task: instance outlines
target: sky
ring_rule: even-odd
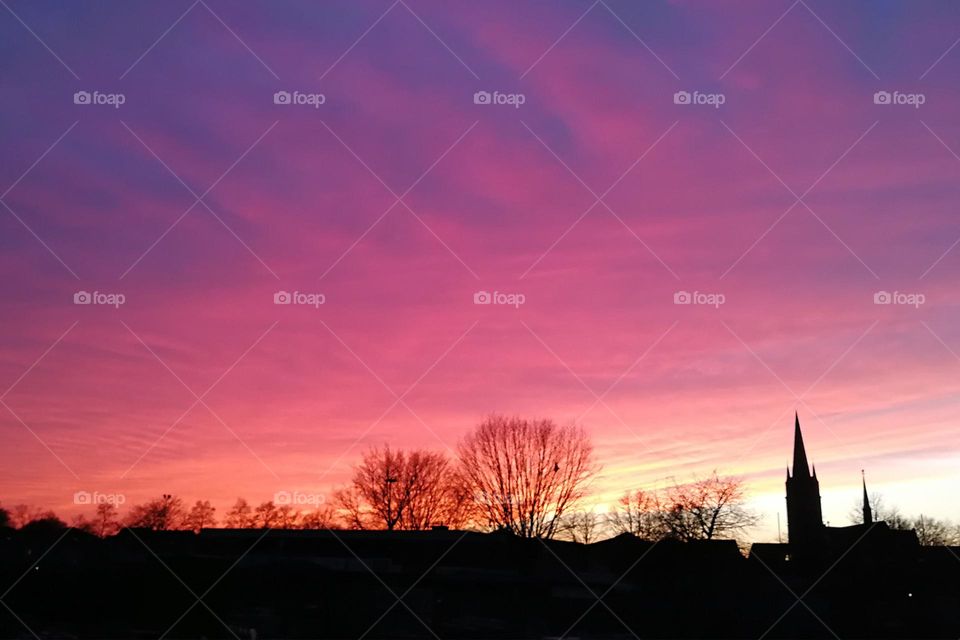
[[[458,440],[490,412],[545,418],[587,429],[602,467],[586,506],[602,511],[627,489],[661,487],[713,471],[743,477],[763,520],[754,537],[774,540],[796,410],[820,480],[826,521],[845,525],[864,470],[871,489],[905,513],[960,519],[954,497],[960,489],[958,270],[960,266],[960,128],[955,115],[960,92],[960,6],[952,2],[740,2],[516,1],[146,2],[71,3],[5,0],[0,14],[0,504],[32,503],[68,516],[91,510],[74,502],[75,491],[123,495],[128,505],[165,492],[214,502],[222,513],[239,495],[258,503],[283,490],[325,495],[344,483],[363,449],[377,445],[455,451]]]

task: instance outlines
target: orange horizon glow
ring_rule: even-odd
[[[0,162],[0,238],[0,430],[0,505],[32,504],[67,518],[92,509],[72,502],[75,491],[125,495],[125,508],[164,493],[212,501],[220,518],[238,496],[258,504],[282,490],[332,494],[365,448],[381,444],[453,452],[460,438],[491,412],[584,426],[603,467],[583,508],[604,510],[626,490],[660,487],[711,472],[745,477],[752,506],[764,516],[753,538],[775,540],[777,512],[786,531],[783,477],[791,453],[793,412],[797,410],[822,487],[824,519],[841,526],[859,497],[860,478],[905,514],[960,520],[954,497],[960,489],[960,323],[958,319],[960,128],[955,119],[960,48],[949,53],[960,6],[923,5],[905,21],[892,6],[878,6],[868,23],[857,9],[812,1],[789,12],[766,37],[756,40],[787,8],[776,3],[614,2],[592,9],[558,42],[590,5],[419,2],[393,9],[358,41],[391,3],[306,5],[296,21],[255,3],[242,7],[209,2],[245,45],[206,11],[192,12],[131,67],[184,8],[162,5],[110,8],[110,21],[41,3],[12,5],[58,54],[60,62],[10,15],[0,20],[1,40],[10,44],[0,128],[7,151]],[[128,96],[121,107],[73,104],[74,92],[94,89]],[[923,107],[875,104],[876,91],[924,93]],[[323,92],[321,106],[274,104],[277,91]],[[525,94],[522,106],[474,104],[477,91]],[[73,304],[78,291],[124,294],[123,305]],[[724,94],[721,107],[674,103],[682,91]],[[277,292],[323,295],[323,304],[274,304]],[[477,292],[523,295],[522,304],[475,304]],[[676,304],[682,292],[723,296],[723,304]],[[881,292],[923,296],[922,304],[876,304]]]

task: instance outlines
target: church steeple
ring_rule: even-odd
[[[861,469],[863,486],[863,495],[862,499],[863,503],[863,523],[870,526],[873,522],[873,517],[865,482],[865,473]]]
[[[793,476],[797,477],[801,469],[803,474],[799,477],[808,477],[811,475],[799,422],[798,414],[795,411],[794,455],[793,456]]]
[[[811,472],[800,427],[798,414],[795,413],[793,462],[792,475],[788,472],[786,483],[786,496],[789,540],[795,552],[799,549],[810,549],[822,543],[823,533],[823,526],[819,485],[815,470]]]

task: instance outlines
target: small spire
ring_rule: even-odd
[[[793,474],[796,478],[802,469],[802,477],[810,477],[810,468],[808,463],[799,421],[798,415],[795,411],[795,432],[794,443]]]
[[[863,523],[870,526],[873,522],[872,511],[869,501],[869,498],[865,483],[865,473],[863,469],[861,471],[862,476],[863,492],[862,500],[863,502]]]

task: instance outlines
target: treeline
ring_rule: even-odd
[[[914,530],[921,545],[928,546],[960,546],[960,524],[953,523],[949,520],[939,519],[922,514],[915,516],[908,516],[901,513],[897,506],[887,506],[886,501],[880,493],[871,493],[869,499],[874,521],[884,521],[891,529],[900,530]],[[852,506],[848,515],[849,521],[853,524],[861,524],[863,520],[863,504],[861,499]]]
[[[122,517],[113,501],[97,504],[93,514],[75,518],[71,526],[104,538],[124,527],[198,531],[213,527],[272,529],[330,529],[423,530],[438,526],[486,531],[501,530],[529,538],[564,538],[586,543],[611,535],[628,533],[649,539],[673,538],[685,540],[740,536],[757,522],[757,517],[745,508],[745,496],[741,480],[713,475],[658,492],[628,491],[607,515],[582,509],[591,481],[599,471],[589,439],[580,427],[559,425],[549,420],[532,420],[494,415],[482,422],[459,442],[452,455],[426,450],[397,450],[387,446],[370,448],[353,467],[350,482],[327,496],[283,492],[279,497],[254,506],[241,497],[221,516],[208,500],[199,500],[188,506],[181,497],[168,494],[131,507]],[[1,524],[53,528],[68,526],[50,512],[34,513],[21,504],[9,512],[0,510]]]
[[[460,441],[452,455],[428,450],[400,450],[385,446],[368,449],[353,467],[350,482],[328,496],[283,492],[255,506],[241,497],[221,516],[209,500],[196,500],[191,506],[178,496],[167,494],[134,506],[122,516],[114,502],[96,504],[94,513],[75,517],[70,526],[101,537],[111,536],[123,527],[200,531],[206,528],[424,530],[439,526],[482,531],[502,530],[528,538],[561,538],[587,543],[624,533],[650,540],[673,539],[685,541],[721,538],[741,539],[760,519],[746,507],[747,497],[741,479],[713,474],[653,491],[639,489],[626,492],[606,514],[583,508],[591,482],[599,471],[589,439],[580,427],[559,425],[549,420],[532,420],[494,415],[479,424]],[[960,544],[960,526],[927,517],[905,518],[895,509],[887,509],[878,495],[871,498],[876,520],[885,520],[892,528],[915,529],[922,544]],[[62,529],[68,526],[53,513],[18,505],[9,510],[0,508],[0,526],[36,530]],[[851,521],[856,523],[861,504],[851,511]]]

